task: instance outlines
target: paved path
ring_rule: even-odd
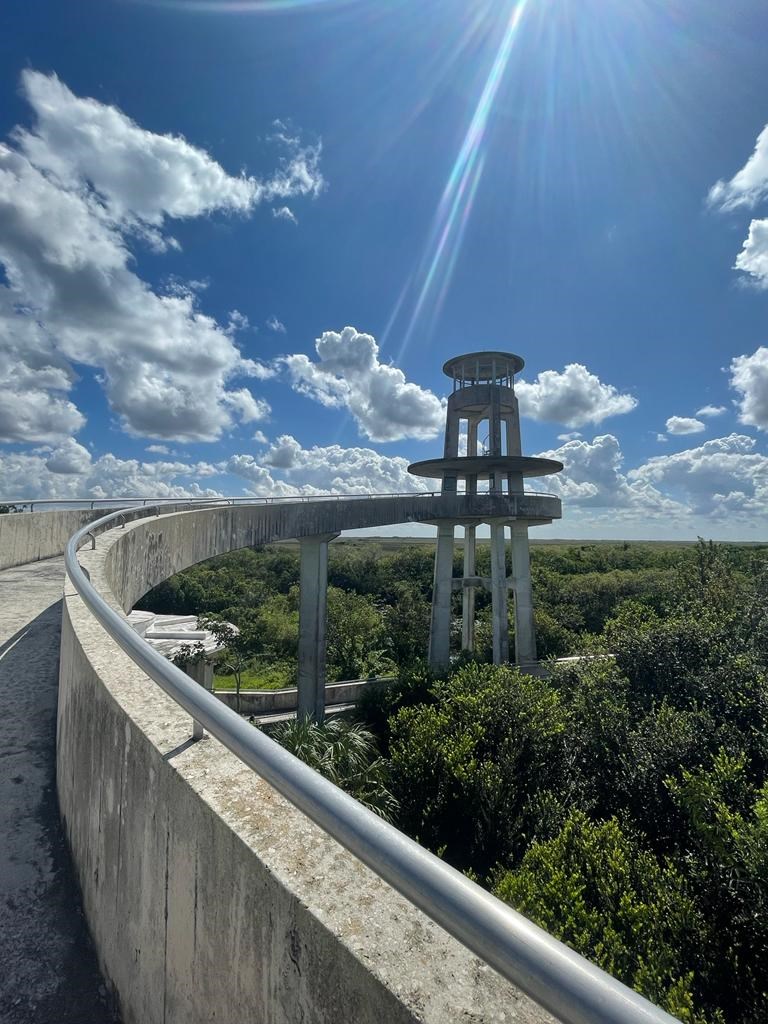
[[[80,906],[79,894],[60,824],[55,784],[55,741],[63,559],[55,558],[0,572],[0,1024],[111,1024],[116,1018],[110,1007]]]

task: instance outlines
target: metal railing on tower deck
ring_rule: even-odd
[[[98,594],[79,564],[77,554],[79,547],[116,523],[163,512],[162,506],[118,510],[82,528],[69,540],[64,557],[68,576],[88,609],[130,658],[196,721],[319,826],[466,947],[565,1024],[674,1024],[675,1019],[557,940],[354,800],[224,705],[156,651]],[[211,502],[176,504],[180,512],[210,507]]]

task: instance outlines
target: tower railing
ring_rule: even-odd
[[[149,677],[197,722],[315,823],[471,951],[565,1024],[674,1024],[675,1019],[572,950],[358,803],[216,699],[145,642],[96,590],[77,560],[79,547],[88,541],[95,545],[101,532],[130,520],[169,511],[165,505],[117,510],[80,529],[68,542],[65,554],[66,573],[86,606],[108,634]],[[211,502],[176,503],[176,512],[210,508]]]

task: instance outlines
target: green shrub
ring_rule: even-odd
[[[522,675],[513,668],[470,664],[445,681],[437,681],[431,689],[436,702],[401,709],[391,723],[391,755],[394,791],[401,804],[400,823],[433,850],[441,849],[448,861],[461,868],[472,867],[482,875],[501,858],[525,847],[536,826],[532,800],[539,791],[561,788],[563,771],[561,738],[567,724],[557,695],[544,680]]]
[[[572,812],[560,834],[550,841],[531,845],[518,868],[499,875],[494,889],[495,894],[548,931],[685,1022],[703,1022],[708,1019],[697,1004],[695,976],[710,940],[708,928],[681,873],[668,861],[659,861],[624,832],[615,819],[595,824],[578,810]]]

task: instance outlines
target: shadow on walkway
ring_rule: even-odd
[[[55,754],[59,648],[62,601],[51,603],[39,589],[31,598],[37,609],[50,605],[0,645],[0,1024],[111,1024],[118,1019],[103,982],[82,910],[79,890],[60,823],[55,781]],[[23,582],[14,578],[15,587],[3,587],[3,602],[23,599]],[[4,623],[24,621],[21,608],[5,604]],[[56,595],[61,593],[62,580],[60,575]]]

